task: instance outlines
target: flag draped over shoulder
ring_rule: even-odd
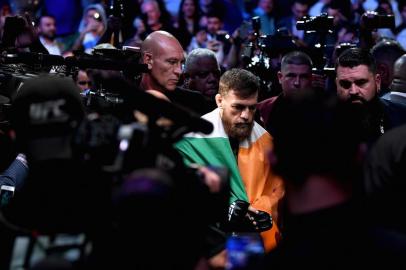
[[[253,129],[249,138],[240,143],[238,154],[238,163],[232,151],[229,140],[224,128],[220,115],[219,108],[201,117],[213,123],[214,129],[211,134],[192,133],[186,134],[182,140],[178,142],[175,146],[182,154],[186,163],[196,163],[202,165],[226,166],[230,171],[231,177],[230,181],[231,191],[230,201],[232,202],[238,199],[247,201],[254,207],[258,209],[272,214],[274,225],[271,230],[262,233],[266,249],[269,250],[276,246],[276,239],[279,231],[277,226],[278,214],[278,203],[284,194],[284,188],[282,180],[274,175],[271,170],[271,166],[268,159],[268,154],[272,147],[272,138],[268,132],[255,122]]]

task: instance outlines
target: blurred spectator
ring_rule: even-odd
[[[254,9],[253,14],[254,16],[258,16],[260,17],[261,25],[261,30],[262,34],[269,35],[273,35],[276,31],[276,21],[274,11],[274,0],[259,0],[257,7]]]
[[[393,79],[394,73],[394,64],[398,58],[402,56],[405,52],[400,44],[394,40],[384,39],[376,44],[371,50],[371,54],[375,59],[377,66],[377,72],[381,77],[381,86],[379,94],[381,97],[390,91],[389,87]]]
[[[401,24],[401,19],[400,12],[398,8],[398,3],[400,3],[404,1],[390,0],[389,0],[391,7],[391,8],[394,12],[395,20],[395,25],[398,26]],[[380,0],[365,0],[362,5],[364,10],[368,11],[369,10],[374,10],[379,7]]]
[[[166,31],[173,34],[176,32],[171,23],[170,17],[167,16],[167,11],[162,12],[162,8],[164,8],[159,5],[158,1],[152,0],[144,0],[141,6],[141,10],[142,14],[141,17],[145,26],[146,34],[150,34],[154,31],[163,30],[161,31]]]
[[[390,86],[390,92],[384,95],[382,98],[393,102],[402,104],[402,105],[406,106],[406,55],[402,55],[395,63],[393,69],[393,79]]]
[[[81,95],[83,95],[85,96],[89,91],[92,85],[92,82],[89,77],[86,71],[87,70],[83,70],[81,68],[73,78],[76,84],[80,90]]]
[[[227,34],[223,29],[224,24],[223,23],[221,14],[216,13],[207,14],[207,24],[206,31],[203,30],[198,32],[192,40],[187,50],[189,52],[197,48],[207,48],[215,52],[217,60],[221,66],[225,65],[227,45],[229,45],[226,40]]]
[[[83,18],[79,27],[79,31],[80,35],[76,40],[72,50],[76,50],[83,49],[85,52],[90,54],[92,50],[97,44],[99,40],[103,34],[105,30],[107,25],[107,21],[105,12],[103,6],[99,4],[95,4],[87,7],[84,12]]]
[[[62,54],[61,49],[61,45],[55,40],[56,36],[57,29],[56,24],[56,19],[51,15],[42,15],[38,20],[37,29],[39,38],[41,42],[48,51],[51,54],[56,55],[60,55]]]
[[[400,2],[398,8],[399,6],[399,11],[401,15],[401,24],[397,27],[396,27],[395,31],[397,42],[398,40],[405,50],[406,48],[406,2]]]
[[[322,13],[326,12],[327,8],[327,5],[332,1],[330,0],[319,0],[311,6],[309,10],[309,15],[312,16],[318,16]]]
[[[10,16],[12,15],[10,7],[8,4],[4,4],[1,6],[0,13],[0,35],[2,38],[3,34],[3,30],[6,17]]]
[[[358,43],[358,38],[357,34],[358,34],[356,25],[351,24],[349,23],[345,23],[347,24],[342,25],[337,34],[337,45],[341,43],[349,43],[354,44]]]
[[[136,17],[133,21],[133,26],[135,30],[134,31],[133,36],[129,39],[125,41],[125,45],[129,46],[133,46],[137,47],[141,46],[142,41],[146,38],[147,33],[146,32],[146,28],[145,24],[141,18],[140,17]]]
[[[200,21],[200,25],[203,29],[207,24],[207,14],[217,13],[223,15],[227,12],[226,11],[223,0],[199,0],[200,5],[200,9],[202,13],[201,19]]]
[[[199,0],[182,0],[179,7],[178,17],[177,28],[175,35],[181,44],[183,48],[187,48],[189,45],[193,36],[197,33],[199,29],[200,13]]]
[[[176,18],[179,18],[179,9],[181,5],[182,0],[164,0],[163,2],[168,12],[171,16],[171,18],[175,21]]]
[[[308,15],[308,12],[309,6],[306,0],[295,0],[292,5],[291,8],[292,15],[287,17],[282,18],[277,24],[277,28],[285,27],[289,32],[295,39],[299,40],[299,42],[306,44],[305,37],[306,33],[302,30],[297,30],[296,25],[297,21],[302,19],[303,17]]]
[[[27,12],[32,18],[35,17],[36,14],[41,7],[41,1],[21,0],[11,0],[13,1],[9,1],[10,6],[14,14],[23,14]]]
[[[375,10],[378,14],[383,15],[394,15],[394,13],[390,4],[389,0],[379,0],[379,4],[376,10]],[[377,31],[378,37],[382,37],[395,38],[395,36],[393,32],[394,29],[387,28],[381,29],[383,28],[378,28]]]

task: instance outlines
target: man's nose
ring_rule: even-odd
[[[174,72],[178,75],[180,75],[182,72],[182,63],[181,65],[180,63],[176,65],[174,69]]]
[[[211,72],[208,74],[208,82],[212,82],[217,81],[217,77]]]
[[[248,107],[244,109],[243,109],[240,116],[242,119],[249,120],[250,112],[249,108]]]
[[[294,82],[294,86],[298,87],[299,85],[300,87],[300,78],[299,77],[295,77]]]
[[[353,83],[352,83],[350,88],[349,91],[350,95],[355,95],[359,93],[359,88]]]

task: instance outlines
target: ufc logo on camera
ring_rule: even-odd
[[[66,102],[64,99],[55,100],[38,103],[34,103],[30,105],[29,113],[31,124],[39,124],[58,123],[65,122],[69,119],[69,115],[65,112],[62,109]]]

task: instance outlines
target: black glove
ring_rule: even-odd
[[[228,221],[232,224],[237,223],[241,223],[246,217],[248,211],[249,203],[245,201],[241,200],[236,200],[229,206],[228,219]]]
[[[271,215],[263,211],[258,210],[254,212],[254,211],[249,210],[249,203],[241,200],[236,200],[231,204],[229,208],[228,221],[228,228],[230,231],[247,232],[260,232],[268,230],[272,227],[273,224]]]
[[[258,210],[255,212],[249,210],[247,214],[248,218],[251,222],[257,232],[262,232],[268,230],[272,228],[273,224],[272,216],[266,212]]]

